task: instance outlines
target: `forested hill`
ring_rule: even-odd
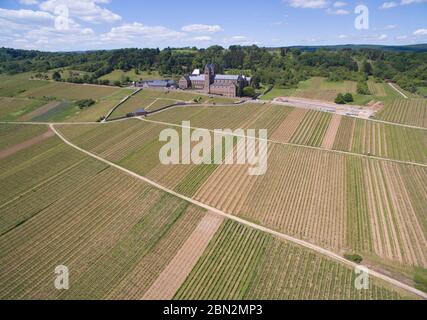
[[[401,46],[393,46],[371,45],[355,45],[350,44],[346,45],[341,45],[319,46],[293,46],[288,48],[298,49],[302,51],[315,51],[321,49],[335,50],[350,49],[354,50],[365,49],[369,49],[385,51],[404,52],[427,52],[427,44],[421,44]]]
[[[232,46],[227,49],[220,46],[213,46],[206,49],[189,48],[143,49],[125,49],[105,51],[71,52],[45,52],[0,48],[0,73],[14,74],[29,71],[42,73],[63,68],[85,72],[83,77],[72,79],[79,82],[99,83],[101,77],[117,69],[127,71],[133,69],[139,71],[157,71],[164,76],[177,76],[187,73],[196,68],[202,68],[207,63],[214,63],[220,72],[244,73],[253,77],[255,86],[261,83],[285,87],[295,86],[301,81],[313,76],[327,77],[331,81],[351,80],[364,81],[369,75],[381,80],[391,79],[408,91],[415,92],[418,87],[427,87],[427,44],[403,47],[353,46],[316,48],[312,47],[261,48],[256,46]]]

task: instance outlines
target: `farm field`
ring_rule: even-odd
[[[145,71],[140,71],[138,75],[135,70],[136,69],[132,69],[128,71],[119,70],[115,70],[110,73],[100,77],[99,80],[109,80],[111,84],[115,81],[122,81],[129,77],[130,81],[148,80],[152,80],[165,79],[156,71],[149,72]]]
[[[58,82],[49,82],[48,84],[42,87],[38,88],[34,88],[27,91],[21,94],[20,96],[27,97],[33,97],[37,98],[48,97],[53,97],[57,99],[75,100],[86,99],[92,99],[96,100],[112,94],[122,89],[114,87],[103,86],[93,85],[87,85],[77,84]]]
[[[427,99],[407,99],[399,98],[391,101],[387,101],[384,109],[377,114],[376,119],[392,122],[427,128]]]
[[[270,299],[274,300],[283,299],[289,300],[296,299],[361,299],[365,300],[374,299],[394,299],[407,298],[404,293],[396,291],[379,281],[374,281],[369,290],[354,290],[351,285],[354,280],[352,270],[338,263],[329,261],[323,257],[282,240],[238,224],[234,222],[226,222],[222,227],[206,251],[175,296],[175,299],[196,299],[219,300]]]
[[[0,97],[0,121],[12,121],[17,120],[44,105],[47,104],[47,101],[34,99],[18,98],[4,97]]]
[[[35,80],[30,80],[30,77],[34,74],[30,73],[22,73],[14,75],[8,75],[0,74],[0,96],[5,97],[15,97],[23,94],[28,91],[43,87],[49,84],[49,81]]]
[[[427,164],[427,130],[409,128],[381,123],[358,119],[344,117],[339,128],[333,148],[335,150],[347,151],[366,155],[370,155],[399,160]]]
[[[234,222],[218,220],[202,209],[151,187],[140,181],[83,154],[60,142],[54,137],[0,161],[3,170],[13,163],[15,176],[2,175],[0,182],[2,190],[12,182],[23,186],[8,197],[0,199],[2,213],[0,239],[0,298],[5,299],[144,299],[152,297],[183,299],[187,297],[271,299],[287,298],[294,299],[379,299],[416,298],[409,294],[377,280],[372,280],[370,290],[357,291],[352,288],[354,277],[351,269],[318,254]],[[73,274],[70,290],[60,291],[52,287],[51,276],[55,267],[61,264],[67,265]],[[17,143],[34,128],[46,130],[45,126],[10,125],[22,132],[9,139]],[[54,159],[39,155],[56,153],[68,161],[59,168],[46,167]],[[32,180],[25,180],[25,172],[31,163]],[[178,265],[181,274],[172,281],[167,281],[176,272]],[[217,270],[210,279],[205,276],[214,266]],[[205,244],[197,248],[201,236]],[[279,282],[280,286],[271,287],[272,281]],[[86,133],[90,132],[95,125],[89,125]],[[310,290],[302,290],[309,283]],[[289,271],[283,274],[283,266]],[[4,137],[6,128],[0,133]]]
[[[147,119],[157,121],[181,125],[182,121],[190,121],[192,127],[205,128],[213,130],[226,128],[233,129],[241,128],[246,129],[268,129],[268,138],[281,143],[290,143],[356,153],[363,155],[369,155],[404,161],[427,164],[427,131],[413,128],[407,128],[396,125],[382,123],[342,116],[310,110],[273,105],[247,104],[233,107],[179,107],[149,116]],[[333,117],[337,118],[339,126],[333,128],[337,132],[333,132],[332,137],[327,135]],[[325,148],[326,140],[330,140]]]
[[[21,298],[26,299],[50,299],[118,297],[130,289],[135,290],[132,284],[134,278],[126,275],[131,274],[142,277],[145,288],[138,288],[135,298],[141,297],[176,253],[204,216],[204,211],[146,185],[141,182],[86,156],[79,152],[59,142],[57,138],[53,138],[0,161],[3,174],[0,178],[1,193],[0,256],[1,263],[0,294],[1,299]],[[50,279],[55,267],[65,263],[72,270],[76,291],[71,290],[62,296],[53,286]],[[18,130],[30,130],[34,127],[46,130],[45,126],[16,126]],[[51,163],[57,153],[65,160]],[[18,135],[12,139],[18,143],[22,138]],[[107,260],[110,268],[104,268]]]
[[[159,102],[158,106],[161,107],[179,102],[194,102],[193,100],[200,97],[201,99],[200,103],[215,103],[219,104],[224,103],[232,103],[239,100],[235,99],[222,97],[212,97],[205,95],[183,91],[169,91],[144,89],[134,96],[132,97],[118,108],[115,111],[111,116],[112,119],[119,117],[122,117],[131,112],[135,112],[137,109],[150,107],[150,111],[155,109],[154,103],[155,104]]]
[[[356,93],[357,83],[352,81],[333,82],[329,81],[325,78],[317,77],[313,77],[308,80],[300,82],[297,88],[293,89],[284,89],[274,88],[271,92],[266,95],[261,97],[262,100],[271,100],[278,97],[285,96],[291,96],[304,98],[317,100],[334,101],[338,93],[352,93],[355,98],[354,104],[364,104],[368,102],[365,97],[361,96]]]
[[[392,269],[399,267],[411,272],[413,266],[427,267],[427,227],[422,207],[427,206],[427,170],[423,167],[395,163],[304,148],[269,143],[269,160],[267,174],[259,177],[247,176],[248,165],[188,165],[166,166],[159,164],[158,154],[162,144],[157,141],[160,130],[168,127],[136,120],[102,125],[91,125],[77,131],[70,126],[58,127],[65,136],[78,145],[178,192],[219,209],[271,228],[339,252],[354,250],[365,256],[379,257],[383,263]],[[377,230],[368,229],[372,221],[388,221]],[[371,245],[384,241],[381,248]],[[381,207],[374,207],[374,203],[381,203]],[[393,245],[386,250],[385,245]],[[415,185],[417,192],[412,194]],[[418,235],[412,240],[411,235]],[[398,189],[395,181],[399,181]]]

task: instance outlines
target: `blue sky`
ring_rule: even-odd
[[[382,44],[386,45],[427,43],[427,0],[385,0],[363,1],[339,0],[217,0],[213,1],[193,0],[132,1],[128,0],[0,0],[0,46],[55,51],[106,49],[129,47],[176,47],[189,46],[206,47],[217,43],[226,47],[232,44],[270,46],[348,44]],[[355,29],[355,8],[359,5],[365,5],[369,10],[369,29]]]

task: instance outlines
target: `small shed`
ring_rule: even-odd
[[[141,108],[137,110],[136,109],[135,114],[137,116],[145,116],[147,113],[145,109],[143,108]]]

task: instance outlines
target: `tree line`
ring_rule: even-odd
[[[253,77],[253,84],[255,88],[261,84],[272,85],[288,88],[294,87],[301,81],[313,76],[320,76],[325,77],[332,81],[353,80],[358,82],[360,93],[367,89],[365,84],[367,77],[372,76],[380,81],[389,80],[396,82],[403,88],[411,92],[415,92],[419,86],[427,86],[427,52],[399,52],[367,48],[341,48],[336,50],[323,48],[307,51],[296,48],[263,48],[255,46],[232,46],[227,49],[220,46],[213,46],[206,49],[188,48],[143,49],[132,48],[128,49],[79,52],[47,52],[0,48],[0,73],[14,74],[31,71],[41,73],[54,69],[65,68],[86,72],[85,76],[77,79],[76,82],[99,83],[98,78],[117,69],[127,71],[133,69],[140,71],[148,71],[157,70],[164,76],[176,77],[188,73],[197,68],[202,68],[207,63],[214,63],[217,67],[219,72],[240,72]]]

